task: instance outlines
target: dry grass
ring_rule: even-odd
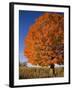
[[[45,67],[40,67],[42,68],[38,67],[30,67],[20,66],[19,69],[19,79],[26,79],[39,78],[44,78],[57,77],[63,77],[64,75],[64,68],[63,67],[57,68],[55,68],[55,75],[53,75],[53,70],[49,68]]]

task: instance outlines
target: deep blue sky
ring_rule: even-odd
[[[19,56],[20,62],[24,62],[28,60],[27,59],[23,54],[24,46],[24,40],[28,32],[30,25],[32,25],[38,17],[42,15],[43,13],[44,12],[32,11],[26,11],[22,10],[24,11],[20,10],[19,13]]]
[[[27,58],[23,55],[24,49],[25,44],[24,46],[24,40],[28,32],[30,26],[34,23],[37,18],[43,14],[44,14],[44,12],[36,11],[28,11],[20,10],[19,13],[19,56],[20,62],[24,62],[27,61]],[[61,14],[63,14],[62,12]],[[53,12],[52,11],[52,13],[53,13]]]

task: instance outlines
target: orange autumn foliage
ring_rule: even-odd
[[[64,62],[64,16],[63,14],[49,13],[44,13],[43,15],[36,19],[34,24],[30,26],[29,31],[24,41],[25,45],[24,54],[28,59],[28,62],[32,64],[43,66],[47,66],[51,64],[63,64]]]

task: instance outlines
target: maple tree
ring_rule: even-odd
[[[28,59],[28,62],[35,65],[46,66],[51,65],[51,68],[54,68],[54,64],[63,64],[64,62],[64,16],[63,14],[51,13],[45,13],[41,16],[38,16],[40,17],[36,19],[34,24],[33,24],[29,27],[29,31],[25,39],[24,40],[25,45],[24,54]]]

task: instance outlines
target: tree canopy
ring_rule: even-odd
[[[35,65],[46,66],[50,65],[51,64],[63,64],[64,62],[64,16],[63,14],[51,13],[45,13],[41,16],[40,16],[36,19],[34,24],[33,24],[29,27],[29,31],[25,39],[24,40],[25,47],[24,51],[24,55],[28,58],[28,62]]]

